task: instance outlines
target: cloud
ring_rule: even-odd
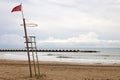
[[[0,47],[5,46],[7,47],[5,48],[14,48],[12,47],[17,48],[25,47],[24,46],[24,39],[20,36],[16,34],[4,34],[6,35],[1,35],[0,38],[0,45],[3,45],[1,46]]]
[[[64,48],[64,46],[71,47],[69,46],[73,47],[77,47],[75,46],[79,47],[77,46],[81,47],[85,45],[87,46],[85,47],[90,47],[88,46],[94,47],[98,46],[99,47],[103,46],[104,47],[114,47],[112,46],[116,47],[114,46],[118,47],[119,44],[120,46],[120,40],[103,40],[99,39],[99,37],[96,33],[92,32],[85,34],[81,34],[75,37],[73,37],[65,39],[57,39],[53,37],[49,37],[48,39],[44,40],[39,40],[38,43],[40,45],[45,45],[43,44],[47,45],[46,44],[53,46],[51,45],[56,45],[57,47],[57,44],[59,48],[61,44]]]
[[[38,1],[31,1],[33,2],[42,4],[44,4],[40,6],[29,7],[32,5],[26,6],[26,7],[30,8],[35,11],[33,11],[29,10],[27,14],[35,15],[40,17],[40,18],[33,16],[35,21],[35,18],[39,24],[39,26],[42,26],[44,28],[49,28],[54,29],[56,27],[68,28],[73,29],[84,29],[84,30],[88,28],[88,27],[94,30],[101,31],[99,32],[105,31],[103,32],[108,31],[108,27],[109,28],[109,32],[112,32],[113,28],[119,28],[120,25],[118,21],[120,20],[117,20],[118,16],[119,15],[114,15],[110,13],[114,10],[111,9],[113,8],[117,5],[113,5],[111,4],[115,1],[111,0],[109,1],[91,0],[92,1],[86,0],[59,0],[61,1],[55,0],[45,0],[40,1],[36,0]],[[63,5],[70,5],[67,7],[61,5]],[[73,6],[74,8],[69,7],[69,6]],[[39,12],[37,9],[39,7]],[[118,13],[117,11],[116,13]]]
[[[120,45],[120,40],[107,40],[99,39],[99,37],[96,33],[92,32],[84,34],[80,34],[77,36],[68,38],[64,39],[66,38],[62,39],[58,38],[50,37],[48,39],[42,40],[38,40],[37,38],[38,48],[74,48],[89,47],[109,47],[107,48],[112,47],[119,47]],[[8,46],[4,48],[24,48],[25,46],[24,42],[26,41],[23,39],[24,38],[16,34],[7,34],[5,35],[1,35],[0,38],[0,42],[1,40],[0,45],[1,45],[0,47],[3,48],[5,47],[3,46]]]
[[[21,2],[19,1],[1,1],[0,10],[1,14],[0,17],[1,15],[0,23],[1,21],[0,28],[1,28],[0,35],[3,36],[7,35],[10,36],[10,34],[15,35],[23,35],[23,27],[20,26],[21,22],[22,24],[21,12],[11,13],[11,9],[22,2],[23,2],[24,16],[25,14],[26,21],[30,22],[37,23],[39,27],[35,28],[28,29],[28,34],[37,36],[37,39],[41,39],[39,43],[43,44],[41,45],[46,45],[50,47],[54,43],[55,46],[60,45],[61,42],[61,45],[69,43],[72,46],[78,46],[83,44],[92,45],[96,45],[106,46],[111,45],[111,46],[116,44],[119,43],[120,37],[117,36],[120,35],[119,29],[120,31],[120,25],[119,20],[120,22],[120,18],[119,16],[120,12],[119,8],[120,0],[115,1],[113,0],[32,0],[26,1],[22,0]],[[93,33],[88,33],[90,32],[95,32]],[[83,34],[83,33],[87,33],[88,34]],[[8,42],[6,41],[6,42],[4,44]],[[12,42],[11,45],[13,45]],[[47,45],[47,44],[49,44],[51,45]],[[7,40],[8,38],[5,39]]]

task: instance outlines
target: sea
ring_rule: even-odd
[[[93,53],[89,52],[37,52],[38,56],[38,60],[40,61],[61,62],[71,63],[84,64],[120,64],[120,48],[83,48],[78,50],[94,50],[99,52],[91,52]],[[28,58],[27,53],[25,52],[0,52],[0,59],[9,60],[26,60],[27,62]],[[32,53],[30,53],[30,57],[32,61],[33,58]],[[37,54],[34,54],[34,58],[36,55]]]

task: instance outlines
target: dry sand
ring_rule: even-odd
[[[29,71],[28,62],[26,61],[21,61],[5,60],[0,60],[0,80],[120,80],[120,65],[115,65],[117,64],[111,65],[88,65],[72,64],[64,63],[48,62],[40,62],[40,66],[41,76],[39,79],[34,77],[33,78],[29,78]]]

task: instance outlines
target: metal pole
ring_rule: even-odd
[[[24,16],[23,11],[22,2],[21,5],[21,9],[23,21],[24,30],[26,42],[27,52],[28,57],[29,69],[30,73],[30,77],[32,77],[32,71],[30,58],[29,48],[27,35],[26,25]]]
[[[23,18],[23,22],[25,35],[26,43],[27,50],[28,60],[30,73],[30,77],[32,77],[32,72],[31,65],[30,56],[28,43],[27,33],[25,21],[25,18]]]
[[[31,41],[31,48],[33,60],[34,69],[35,75],[36,77],[36,66],[35,62],[34,51],[33,52],[34,48],[32,38],[33,37],[30,37]]]
[[[36,55],[37,63],[38,71],[39,77],[40,75],[40,71],[39,64],[37,51],[35,51]],[[36,48],[37,44],[36,46],[35,36],[34,38],[35,46],[35,50],[37,50],[37,46]]]

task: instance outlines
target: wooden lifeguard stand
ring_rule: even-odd
[[[37,37],[33,36],[28,36],[27,39],[28,41],[24,43],[27,43],[28,44],[28,48],[30,53],[32,56],[32,60],[29,61],[32,61],[34,66],[33,65],[34,69],[33,67],[35,76],[39,75],[40,77],[40,72],[39,63],[37,50],[36,39],[35,38]],[[32,70],[31,69],[31,71],[32,71]]]

